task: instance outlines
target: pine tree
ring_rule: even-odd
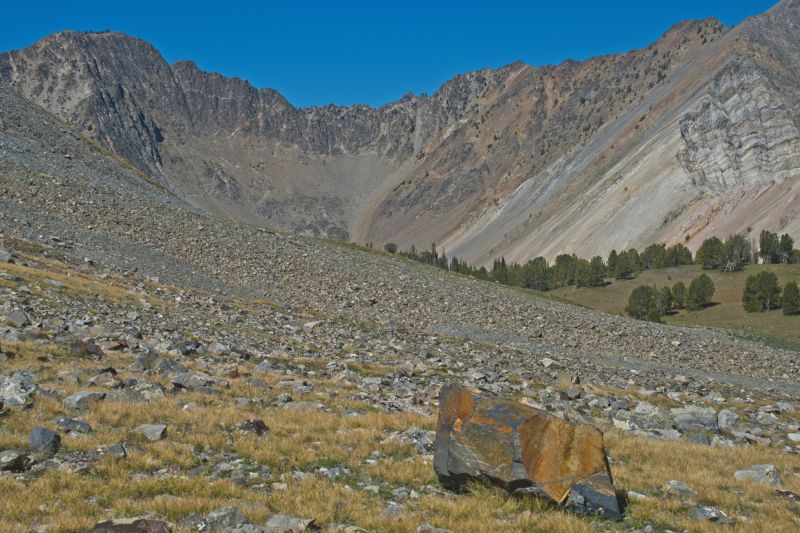
[[[777,234],[764,230],[763,230],[760,235],[759,245],[760,253],[764,263],[769,264],[778,262],[780,257],[780,242]]]
[[[685,284],[679,281],[672,287],[673,307],[675,309],[682,309],[685,307],[686,289]]]
[[[673,301],[673,296],[670,287],[666,286],[659,291],[657,298],[657,306],[661,314],[664,315],[668,313],[672,309]]]
[[[716,237],[711,237],[704,241],[696,253],[695,258],[695,263],[702,265],[703,269],[709,270],[716,269],[725,264],[725,249],[721,240]]]
[[[783,314],[788,315],[793,315],[800,314],[800,290],[796,282],[790,281],[784,286],[782,300]]]
[[[607,261],[607,272],[608,276],[616,276],[616,270],[618,255],[616,250],[612,250],[609,255]]]
[[[628,303],[625,309],[626,313],[631,316],[638,319],[647,319],[649,314],[654,310],[658,313],[657,302],[657,291],[653,286],[642,285],[633,290],[630,295]]]
[[[756,275],[747,277],[742,297],[743,306],[746,312],[757,312],[766,311],[779,307],[780,295],[780,290],[777,277],[774,272],[762,271]]]
[[[685,305],[688,310],[693,311],[699,310],[708,305],[715,291],[714,285],[709,276],[705,274],[701,274],[691,282],[687,292]]]

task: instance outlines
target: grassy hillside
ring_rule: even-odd
[[[800,350],[800,316],[784,316],[780,310],[763,313],[746,313],[742,308],[741,297],[747,277],[763,270],[774,271],[782,285],[791,280],[800,281],[800,265],[749,265],[741,272],[729,273],[705,271],[714,282],[716,289],[713,299],[713,305],[700,311],[692,312],[684,310],[665,317],[667,324],[693,326],[705,326],[728,329],[744,335],[764,338],[773,345]],[[614,314],[623,314],[630,294],[639,285],[671,286],[681,280],[688,287],[690,281],[704,271],[698,266],[685,266],[641,272],[636,279],[620,281],[614,280],[612,284],[602,288],[584,288],[570,287],[553,291],[555,295],[575,303]]]

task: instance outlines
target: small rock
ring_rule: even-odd
[[[676,480],[672,480],[667,483],[666,490],[671,493],[675,494],[681,497],[692,497],[696,495],[696,491],[695,491],[689,487],[684,483]]]
[[[114,519],[101,522],[96,524],[90,531],[90,533],[170,533],[171,529],[166,521],[140,517],[133,518]]]
[[[273,515],[265,524],[264,528],[266,533],[292,533],[306,531],[312,531],[320,529],[315,525],[315,519],[302,518],[292,517],[284,515]]]
[[[57,453],[61,444],[61,438],[59,434],[44,428],[34,428],[31,432],[29,438],[29,446],[32,453],[38,457],[47,458],[51,457]]]
[[[428,523],[422,523],[417,529],[417,533],[452,533],[452,531],[448,529],[440,528],[434,526]]]
[[[726,525],[734,525],[735,521],[728,516],[723,512],[715,507],[699,505],[691,508],[690,511],[690,516],[695,519]]]
[[[237,425],[236,428],[240,431],[245,432],[254,433],[259,436],[265,436],[269,431],[268,427],[263,420],[259,419],[251,419]]]
[[[721,409],[717,416],[718,424],[719,429],[727,429],[733,426],[736,422],[739,417],[736,412],[730,409]]]
[[[322,323],[322,321],[312,321],[304,324],[303,327],[304,332],[309,333],[313,332],[313,331],[318,325]]]
[[[247,523],[247,519],[243,512],[238,507],[230,506],[211,511],[207,516],[205,521],[209,529],[219,529],[232,528]]]
[[[84,409],[88,408],[89,403],[102,400],[106,397],[106,393],[83,391],[81,391],[64,398],[63,403],[66,407],[73,409]]]
[[[627,496],[629,500],[639,501],[643,501],[648,499],[648,496],[644,494],[629,490],[627,493]]]
[[[0,471],[17,472],[22,472],[27,469],[31,461],[28,456],[16,450],[6,450],[1,452],[0,453]]]
[[[91,426],[87,423],[79,420],[68,418],[60,418],[55,421],[56,427],[61,431],[67,432],[86,433],[91,432]]]
[[[689,406],[681,408],[675,408],[670,410],[673,420],[680,431],[690,431],[699,428],[705,429],[713,431],[717,431],[718,425],[717,413],[712,408],[708,408],[695,406]]]
[[[541,361],[542,366],[547,369],[557,369],[561,367],[556,361],[550,358],[543,358]]]
[[[746,469],[736,471],[734,474],[735,479],[739,481],[747,481],[765,484],[779,485],[780,483],[779,477],[775,466],[770,464],[763,464],[759,465],[754,465]]]
[[[167,426],[162,424],[145,424],[137,427],[135,431],[142,434],[150,441],[157,441],[166,438]]]
[[[70,353],[72,356],[89,358],[94,360],[98,360],[105,356],[103,350],[97,345],[92,343],[80,341],[77,341],[70,346]]]
[[[786,490],[776,489],[776,497],[790,501],[791,501],[800,503],[800,495],[790,491]]]

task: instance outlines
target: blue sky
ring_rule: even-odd
[[[7,2],[2,9],[4,21],[0,33],[0,51],[22,48],[49,34],[63,29],[122,31],[151,41],[169,61],[193,59],[201,68],[247,79],[258,87],[274,87],[297,106],[364,103],[376,106],[399,98],[406,93],[431,93],[452,76],[485,67],[496,67],[520,60],[532,65],[556,64],[568,58],[581,59],[596,55],[619,52],[649,45],[677,21],[715,16],[728,26],[769,9],[777,0],[587,0],[480,2],[468,0],[439,2],[330,1],[326,2],[296,1],[155,2],[147,0],[130,2],[62,1],[41,0],[37,2]]]

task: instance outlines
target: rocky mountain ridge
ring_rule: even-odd
[[[708,234],[766,228],[800,234],[796,214],[798,122],[795,112],[799,42],[794,28],[800,17],[798,1],[785,0],[769,12],[729,30],[713,19],[680,23],[647,49],[538,68],[519,63],[457,76],[432,95],[410,96],[376,109],[365,106],[296,108],[273,89],[256,89],[247,82],[201,71],[188,60],[169,65],[149,43],[122,34],[65,32],[48,37],[29,48],[0,55],[0,81],[76,127],[106,149],[122,157],[191,204],[236,220],[336,239],[426,247],[432,242],[474,263],[485,264],[501,254],[514,261],[572,251],[584,256],[660,241],[699,244]]]

